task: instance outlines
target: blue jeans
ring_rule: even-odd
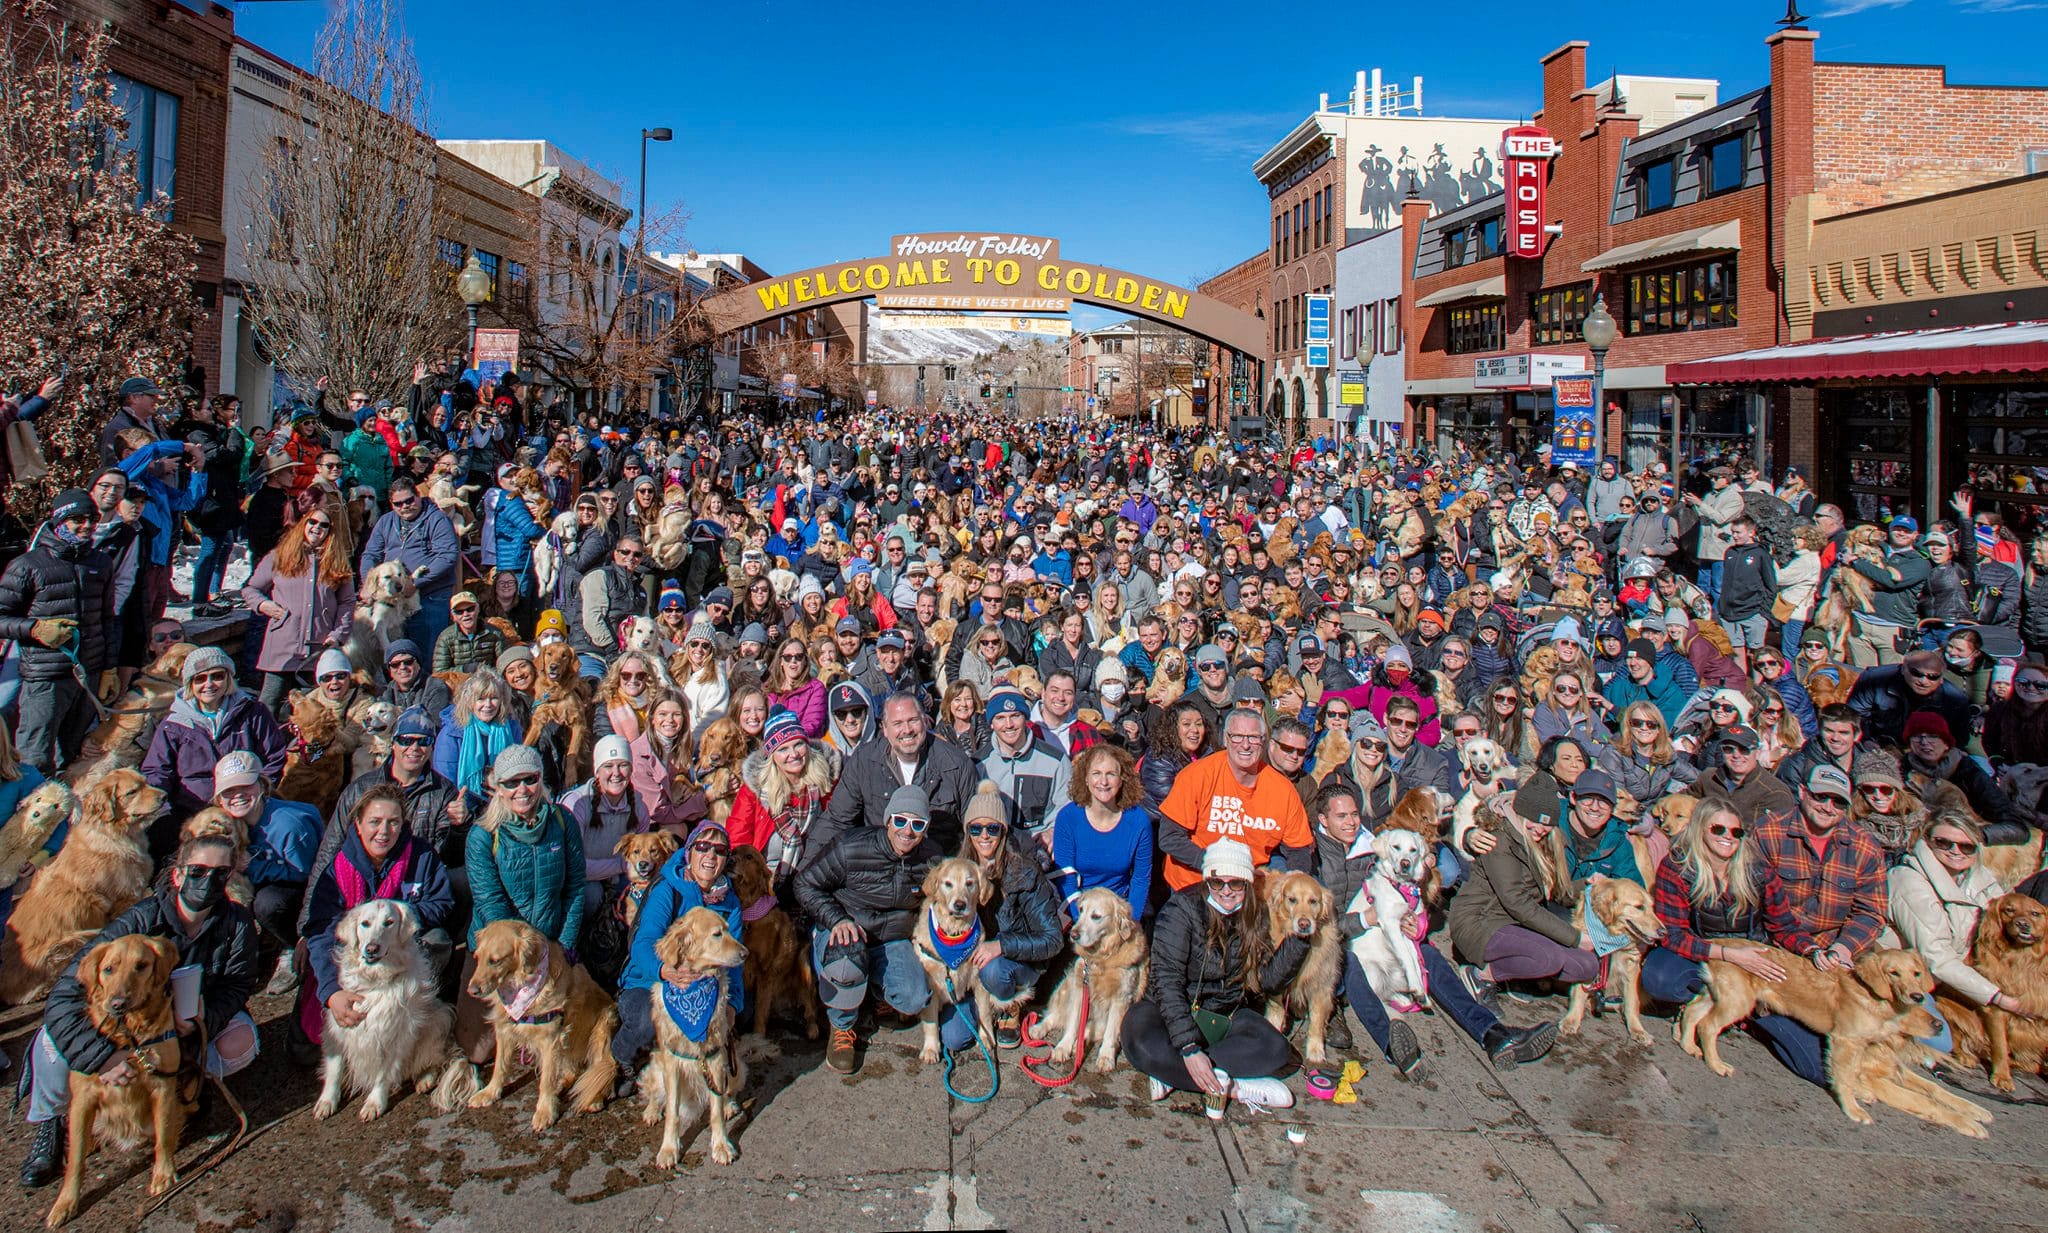
[[[1420,948],[1431,1000],[1441,1007],[1466,1034],[1476,1041],[1482,1041],[1487,1031],[1499,1024],[1499,1018],[1473,999],[1452,965],[1433,944],[1426,942]],[[1360,964],[1347,947],[1344,960],[1343,989],[1347,999],[1369,1035],[1382,1052],[1390,1058],[1390,1021],[1383,1004],[1371,987]]]
[[[404,628],[405,637],[417,645],[425,662],[423,666],[431,671],[434,648],[439,636],[453,621],[448,606],[454,592],[449,590],[431,594],[421,594],[421,610],[406,621]]]
[[[923,1011],[930,997],[930,990],[912,942],[904,940],[868,945],[857,961],[864,969],[859,981],[837,985],[823,975],[823,958],[829,946],[829,930],[816,929],[813,936],[812,962],[819,981],[821,997],[836,990],[850,993],[857,990],[864,1001],[873,978],[879,974],[883,999],[900,1014],[913,1015]],[[858,1009],[841,1010],[827,1006],[827,1017],[835,1029],[851,1029],[857,1020]]]
[[[1783,624],[1780,645],[1782,654],[1789,659],[1796,659],[1799,648],[1799,641],[1805,631],[1806,621],[1792,620]]]
[[[1455,887],[1461,883],[1467,871],[1467,864],[1449,842],[1438,845],[1436,861],[1442,884],[1446,889]]]
[[[1763,1041],[1774,1056],[1794,1074],[1818,1086],[1827,1087],[1823,1049],[1824,1038],[1790,1018],[1762,1012],[1751,1017],[1750,1030]],[[1660,946],[1646,953],[1640,977],[1645,991],[1653,1001],[1670,1004],[1687,1003],[1705,987],[1702,966]]]
[[[1696,580],[1711,602],[1717,606],[1722,582],[1724,562],[1720,560],[1700,561]]]
[[[193,604],[208,603],[221,582],[227,562],[239,533],[231,528],[214,535],[202,535],[195,565],[191,597]]]
[[[1029,992],[1035,985],[1039,975],[1037,970],[999,955],[983,967],[979,975],[981,984],[997,1001],[1008,1002]],[[942,1012],[940,1018],[942,1042],[947,1050],[957,1050],[972,1045],[973,1037],[970,1026],[973,1007],[969,1004],[969,1017],[949,1009]]]

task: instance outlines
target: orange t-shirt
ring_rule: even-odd
[[[1195,844],[1205,848],[1220,838],[1239,840],[1251,850],[1254,866],[1264,868],[1278,847],[1309,847],[1314,841],[1299,794],[1293,784],[1270,767],[1262,767],[1248,795],[1230,770],[1225,752],[1219,752],[1195,761],[1179,773],[1160,810],[1174,822],[1191,830]],[[1200,870],[1186,867],[1169,856],[1165,862],[1165,876],[1172,889],[1181,890],[1200,880]]]

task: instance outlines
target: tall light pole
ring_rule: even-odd
[[[1603,295],[1596,295],[1596,302],[1582,325],[1582,336],[1591,352],[1594,366],[1593,389],[1593,435],[1594,453],[1593,468],[1596,472],[1600,462],[1605,456],[1604,370],[1607,353],[1618,335],[1618,326],[1606,308]]]
[[[473,248],[456,280],[456,292],[466,308],[469,336],[469,364],[474,365],[478,327],[478,313],[480,306],[489,299],[491,290],[490,276],[480,266]]]
[[[673,139],[673,131],[667,127],[642,128],[640,151],[639,203],[636,250],[644,256],[645,252],[647,154],[648,141],[668,142]]]

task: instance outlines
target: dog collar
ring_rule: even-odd
[[[981,924],[978,916],[966,932],[949,937],[937,923],[935,911],[927,907],[928,920],[935,947],[935,958],[950,971],[959,968],[967,959],[979,942],[981,930]]]
[[[517,1023],[540,1023],[559,1016],[559,1010],[550,1015],[544,1015],[527,1018],[527,1013],[537,999],[546,981],[549,970],[549,952],[543,949],[541,961],[533,977],[526,985],[510,991],[501,986],[498,992],[498,998],[507,1017]]]
[[[774,895],[770,893],[764,895],[743,909],[742,916],[743,922],[748,923],[757,921],[764,917],[777,906],[778,902]]]

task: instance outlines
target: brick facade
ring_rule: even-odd
[[[1913,199],[2026,174],[2029,148],[2048,156],[2048,92],[2037,88],[1950,85],[1941,66],[1822,63],[1813,65],[1813,141],[1815,217]]]
[[[1199,293],[1250,313],[1268,313],[1267,300],[1272,260],[1269,250],[1260,252],[1198,284],[1195,289]],[[1209,369],[1213,377],[1208,392],[1208,422],[1217,428],[1227,427],[1230,414],[1230,354],[1227,348],[1211,344],[1208,348]],[[1262,405],[1261,376],[1265,365],[1270,358],[1270,332],[1269,347],[1260,354],[1246,357],[1255,362],[1248,378],[1246,413],[1257,413]]]

